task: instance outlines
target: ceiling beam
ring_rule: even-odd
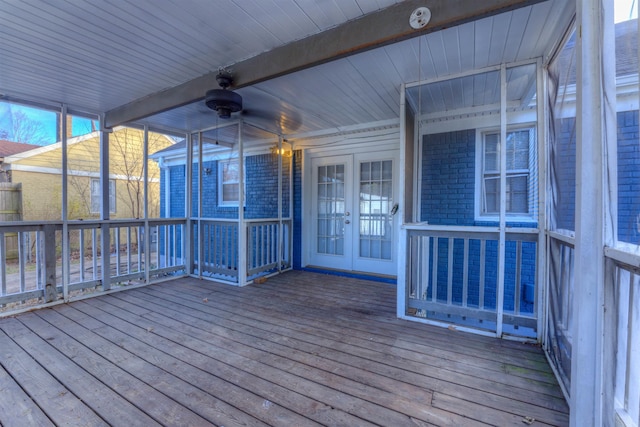
[[[227,69],[231,69],[234,76],[234,89],[248,86],[348,56],[468,22],[544,1],[545,0],[408,0],[382,10],[368,14],[328,30],[279,47],[234,64],[221,64]],[[157,92],[108,111],[105,115],[105,127],[109,128],[137,120],[194,102],[202,100],[207,90],[219,87],[215,78],[217,70],[174,87]],[[416,7],[427,6],[432,13],[431,22],[424,28],[417,31],[409,26],[409,17]]]

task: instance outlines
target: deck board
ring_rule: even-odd
[[[0,389],[11,398],[0,403],[0,425],[218,425],[231,426],[290,425],[425,426],[522,425],[525,417],[536,418],[535,425],[568,425],[568,407],[539,347],[398,320],[395,316],[395,287],[387,284],[298,271],[270,278],[266,283],[240,288],[189,278],[180,279],[58,306],[0,320]]]

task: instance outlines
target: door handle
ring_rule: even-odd
[[[345,220],[345,224],[350,224],[350,220],[346,219],[348,220]]]

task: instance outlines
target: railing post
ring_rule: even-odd
[[[606,363],[603,343],[605,310],[604,302],[604,287],[613,284],[605,275],[604,246],[612,243],[616,237],[617,205],[615,198],[617,194],[615,161],[616,157],[615,68],[615,37],[613,19],[613,1],[603,0],[581,0],[576,2],[577,31],[576,38],[577,53],[576,168],[575,290],[571,303],[574,309],[572,334],[573,342],[571,357],[571,412],[570,425],[583,427],[609,425],[613,423],[610,401],[612,397],[611,389],[613,383]]]
[[[407,230],[402,226],[399,233],[398,254],[397,288],[396,295],[397,302],[396,305],[396,315],[398,318],[402,318],[406,317],[406,308],[408,307],[409,291],[408,280],[411,276],[409,273],[411,266],[409,243],[407,235]]]
[[[57,300],[56,277],[56,253],[55,230],[55,226],[52,224],[45,224],[43,228],[44,252],[45,281],[44,292],[45,302],[51,302]]]
[[[0,264],[1,262],[0,269],[0,295],[6,295],[7,291],[6,265],[6,250],[5,233],[0,231]]]
[[[241,119],[238,126],[239,174],[239,192],[238,215],[238,286],[244,286],[247,281],[247,265],[248,261],[247,252],[247,228],[244,216],[245,195],[244,190],[245,179],[244,174],[244,153],[242,131],[243,133],[243,123]]]
[[[100,172],[101,194],[101,219],[104,220],[101,225],[101,263],[102,267],[101,272],[102,285],[103,291],[110,290],[110,233],[108,221],[110,217],[109,172],[109,135],[107,130],[102,129],[100,133]],[[101,127],[103,122],[101,120]]]

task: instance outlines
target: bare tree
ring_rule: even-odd
[[[141,131],[132,129],[122,129],[111,134],[109,139],[110,161],[110,167],[109,174],[116,177],[118,195],[117,200],[118,205],[117,210],[123,215],[129,215],[134,218],[142,218],[144,214],[144,163]],[[68,183],[74,190],[76,202],[73,207],[69,206],[69,216],[73,215],[78,218],[91,215],[91,183],[86,174],[98,172],[96,168],[99,164],[99,150],[87,150],[79,146],[69,146],[69,153],[74,163],[72,167],[76,173],[70,173]],[[149,217],[159,216],[159,190],[150,184],[149,189]],[[152,153],[165,147],[167,142],[164,136],[149,132],[148,151]],[[148,178],[150,182],[158,181],[159,173],[156,165],[152,164],[148,171]],[[83,150],[75,154],[71,154],[76,150]]]
[[[144,214],[144,161],[142,149],[142,144],[132,144],[131,141],[138,137],[129,133],[131,132],[138,132],[127,129],[121,133],[114,133],[110,141],[110,150],[118,154],[111,158],[118,158],[118,161],[113,161],[110,166],[111,172],[123,177],[125,181],[127,194],[126,202],[133,217],[138,218],[142,218]],[[164,147],[164,137],[158,134],[150,133],[148,143],[148,152],[152,153]],[[147,172],[149,181],[154,181],[158,179],[158,172],[157,167],[150,167]],[[153,195],[149,194],[149,216],[154,216],[159,214],[153,211]]]
[[[45,145],[50,141],[48,141],[45,128],[42,122],[30,118],[25,112],[21,111],[11,110],[12,119],[11,122],[12,129],[0,129],[0,139],[6,139],[11,138],[13,141],[18,142],[39,145]]]

